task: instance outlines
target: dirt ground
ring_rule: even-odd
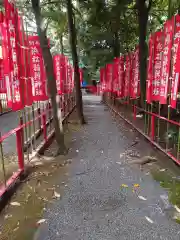
[[[55,140],[50,147],[46,151],[43,156],[36,157],[31,164],[32,173],[25,179],[9,202],[9,203],[1,213],[0,218],[0,240],[30,240],[33,236],[42,220],[42,216],[46,211],[46,205],[52,202],[61,197],[62,194],[67,185],[68,177],[68,166],[72,161],[65,156],[62,156],[55,158],[53,156],[57,148]],[[71,138],[72,134],[77,131],[80,131],[80,127],[76,123],[77,116],[75,111],[74,111],[68,121],[64,123],[65,139],[66,147],[71,148],[72,143]],[[61,184],[59,184],[59,179],[61,179]]]

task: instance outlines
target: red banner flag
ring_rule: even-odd
[[[130,55],[130,75],[129,80],[130,78],[130,84],[129,82],[130,86],[130,90],[129,88],[130,92],[130,96],[131,98],[135,98],[134,93],[134,82],[135,82],[134,78],[135,74],[134,75],[135,69],[135,52],[131,52]]]
[[[24,32],[23,22],[21,17],[19,15],[18,20],[18,24],[19,42],[19,57],[21,62],[20,69],[20,78],[22,79],[24,86],[24,99],[25,105],[30,106],[31,106],[33,102],[32,95],[32,86],[30,72],[30,58],[28,41],[27,37]]]
[[[160,92],[161,76],[161,72],[162,54],[163,46],[162,42],[163,32],[161,31],[154,33],[154,73],[152,83],[152,100],[155,101],[159,101],[160,99]]]
[[[67,56],[64,56],[64,81],[63,79],[64,93],[67,94],[68,92],[68,60]]]
[[[149,56],[148,63],[147,74],[146,91],[146,98],[148,104],[149,102],[149,105],[152,101],[152,87],[153,71],[153,67],[154,51],[154,37],[152,34],[149,39]]]
[[[174,23],[175,21],[174,32],[174,38],[172,50],[172,71],[171,78],[172,76],[171,89],[171,94],[170,105],[172,108],[176,108],[177,96],[178,89],[179,85],[179,77],[180,79],[179,72],[179,67],[180,67],[178,59],[179,58],[178,47],[180,40],[180,15],[177,15],[173,18],[175,18]]]
[[[53,55],[53,60],[54,72],[56,80],[57,92],[58,94],[62,94],[62,88],[61,75],[60,70],[61,72],[61,68],[60,64],[61,60],[61,55],[55,55],[54,57]]]
[[[80,82],[82,85],[83,79],[83,69],[79,68],[80,78]]]
[[[113,64],[109,64],[111,63],[107,64],[107,84],[108,92],[112,92],[113,88]]]
[[[18,20],[18,13],[13,3],[11,3],[7,0],[5,0],[4,5],[5,3],[5,17],[7,28],[7,33],[8,45],[9,49],[8,50],[8,54],[10,70],[9,72],[10,76],[8,80],[10,79],[10,85],[12,97],[12,110],[16,111],[22,109],[24,106],[24,94],[23,96],[24,89],[23,82],[21,78],[20,77],[20,64],[21,66],[20,58],[18,58],[19,49],[19,45]],[[10,102],[11,104],[11,100],[10,98]],[[7,75],[6,78],[7,80]],[[8,100],[9,102],[9,97]]]
[[[125,71],[125,76],[124,91],[124,97],[128,97],[130,93],[130,69],[131,71],[130,66],[131,62],[130,64],[131,58],[130,60],[130,55],[128,55],[130,54],[126,55]]]
[[[62,88],[61,92],[62,94],[66,92],[65,86],[67,77],[66,63],[66,59],[64,55],[61,55],[60,62],[60,73],[61,79],[60,77],[61,81],[60,79],[62,86],[61,84]]]
[[[133,92],[134,98],[136,98],[140,96],[140,79],[139,66],[140,62],[139,64],[139,47],[137,47],[135,51],[135,60],[134,58],[135,62],[135,66],[133,67],[135,67],[134,76],[134,88]]]
[[[0,59],[0,93],[6,93],[6,87],[4,73],[4,66],[3,61],[3,57],[1,54]],[[4,16],[2,12],[0,12],[0,28],[1,42],[4,42],[3,41],[3,28]],[[2,43],[2,47],[3,47],[3,43]]]
[[[106,87],[105,74],[105,68],[101,68],[100,71],[100,93],[105,92],[106,91]]]
[[[46,76],[44,65],[44,62],[42,56],[42,51],[40,46],[39,37],[37,36],[29,36],[28,38],[29,42],[30,52],[31,55],[30,60],[31,82],[32,80],[32,95],[33,101],[43,101],[48,99],[47,93]]]
[[[123,98],[124,96],[124,58],[122,55],[119,59],[119,72],[118,87],[118,97]]]
[[[69,63],[68,70],[68,79],[69,93],[72,93],[73,91],[73,68]]]
[[[115,58],[113,62],[113,80],[112,78],[113,84],[113,88],[112,90],[114,94],[117,94],[118,93],[119,81],[119,58]]]
[[[139,48],[137,47],[134,53],[133,52],[131,59],[132,57],[131,67],[132,71],[130,84],[131,88],[130,90],[131,98],[135,99],[140,96],[140,84],[139,67]]]
[[[173,31],[174,20],[173,19],[166,21],[166,22],[164,26],[164,43],[162,61],[161,75],[160,94],[160,103],[162,104],[166,104],[167,102],[168,91],[169,83],[170,65],[171,52],[173,35]]]

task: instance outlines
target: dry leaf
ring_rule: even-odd
[[[141,186],[138,184],[134,184],[134,186],[133,184],[134,188],[139,188]]]
[[[152,221],[149,217],[145,216],[146,220],[151,223],[154,223],[153,220]]]
[[[138,198],[145,201],[148,200],[144,197],[139,195]]]
[[[61,195],[55,191],[54,192],[54,196],[52,197],[56,198],[60,198]]]
[[[180,212],[180,208],[176,207],[178,206],[176,204],[174,207],[179,214]]]
[[[120,165],[121,165],[121,162],[115,162]]]
[[[121,187],[128,188],[128,185],[125,184],[121,184]]]
[[[7,214],[7,216],[6,214],[4,218],[7,219],[12,217],[12,214]]]
[[[20,206],[21,204],[17,202],[11,202],[10,205],[15,206]]]
[[[45,220],[47,219],[40,219],[37,223],[37,225],[39,225],[47,221]]]
[[[16,227],[13,231],[15,232],[16,231],[20,228],[18,227]]]
[[[166,169],[161,169],[158,171],[162,172],[166,171]]]

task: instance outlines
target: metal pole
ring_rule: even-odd
[[[0,140],[0,151],[1,161],[3,174],[4,180],[4,184],[6,188],[6,174],[5,170],[4,157],[2,143]],[[0,138],[1,140],[1,136],[2,136],[0,131]]]

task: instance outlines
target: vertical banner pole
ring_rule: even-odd
[[[2,143],[0,140],[0,153],[1,161],[3,175],[4,181],[5,188],[6,186],[6,174],[4,160],[3,148]],[[1,139],[1,135],[2,136],[0,131],[0,139]]]

